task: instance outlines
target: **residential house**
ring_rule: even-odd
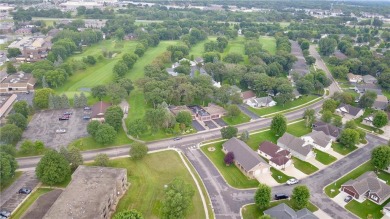
[[[317,131],[313,130],[312,132],[306,135],[301,137],[305,142],[305,144],[309,144],[314,146],[317,149],[322,151],[326,151],[330,149],[332,144],[333,139],[329,136],[325,134],[325,133],[321,131]]]
[[[362,75],[364,83],[369,84],[375,84],[377,83],[377,79],[371,75],[364,75],[363,77]]]
[[[276,105],[276,102],[271,98],[273,97],[268,96],[267,97],[253,98],[246,100],[245,103],[250,106],[254,108],[267,107],[271,107]]]
[[[294,99],[296,99],[302,96],[298,91],[296,88],[294,88],[293,93]]]
[[[373,122],[372,124],[373,120],[373,115],[371,115],[367,116],[367,117],[363,119],[362,123],[369,126],[373,126]]]
[[[195,114],[190,108],[185,105],[181,106],[169,106],[168,108],[174,116],[177,116],[178,113],[183,111],[188,112],[191,114],[193,120],[194,118],[195,120],[196,115]]]
[[[91,116],[91,120],[96,120],[102,122],[104,122],[104,115],[108,107],[112,106],[111,105],[110,103],[102,102],[104,101],[99,101],[91,107],[91,112],[92,110]]]
[[[5,117],[9,111],[10,111],[11,107],[16,100],[17,96],[16,94],[2,94],[0,97],[0,118]]]
[[[259,154],[269,160],[269,164],[273,167],[280,170],[286,168],[291,165],[292,161],[290,160],[291,156],[290,152],[286,150],[281,148],[275,144],[268,141],[264,141],[264,142],[260,144],[258,151]]]
[[[386,203],[388,204],[384,206],[382,212],[385,216],[390,217],[390,202],[388,203]]]
[[[246,103],[247,100],[251,99],[256,97],[256,95],[252,90],[248,90],[248,91],[241,92],[241,93],[240,97],[242,98],[244,103]]]
[[[270,171],[270,165],[263,159],[244,142],[235,137],[234,137],[222,144],[222,149],[225,154],[229,152],[233,152],[234,156],[234,163],[246,176],[250,178],[254,178],[259,175],[269,173]]]
[[[307,160],[315,156],[315,154],[313,151],[314,146],[310,144],[306,144],[306,143],[303,139],[299,138],[296,137],[286,132],[283,136],[278,139],[277,144],[280,147],[287,150],[288,151],[294,156],[302,160]]]
[[[318,122],[313,123],[312,130],[319,131],[321,131],[334,140],[336,140],[339,136],[341,132],[341,129],[335,126],[321,121],[316,121]]]
[[[196,65],[201,65],[201,67],[204,63],[204,59],[201,57],[197,57],[197,59],[196,57],[194,61]]]
[[[378,95],[382,95],[382,89],[376,84],[357,84],[355,88],[355,91],[358,93],[364,93],[368,91],[370,91],[374,92]]]
[[[352,179],[341,185],[341,190],[351,196],[357,201],[361,202],[367,199],[379,205],[381,205],[390,198],[390,186],[381,180],[377,178],[377,176],[372,170],[363,174],[356,179]]]
[[[264,211],[264,215],[268,215],[272,218],[279,219],[319,219],[318,217],[311,212],[306,208],[296,211],[294,210],[284,203],[280,204]]]
[[[386,96],[382,95],[377,95],[377,97],[375,101],[374,100],[373,108],[377,110],[382,110],[386,109],[386,108],[388,105],[388,100]]]
[[[342,116],[346,119],[349,120],[355,119],[363,115],[364,111],[363,109],[357,107],[351,106],[352,105],[342,103],[336,110],[336,113],[340,114]]]
[[[207,107],[204,107],[204,110],[209,114],[211,119],[216,119],[221,118],[221,117],[226,115],[227,113],[227,111],[222,107],[212,103],[209,103]]]
[[[348,73],[347,76],[349,82],[354,83],[358,83],[362,82],[363,78],[361,75],[356,75],[352,73]]]
[[[34,88],[36,81],[30,73],[19,72],[5,77],[1,80],[0,85],[0,93],[4,94],[5,93],[25,93],[25,92],[34,90]]]

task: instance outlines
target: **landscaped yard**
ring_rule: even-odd
[[[254,204],[248,205],[243,208],[242,207],[242,211],[243,219],[257,219],[261,216],[264,215],[263,211],[273,207],[282,203],[284,203],[291,207],[292,207],[292,203],[291,200],[284,200],[280,201],[275,201],[271,202],[269,207],[265,209],[261,209],[259,208]],[[316,206],[309,202],[307,209],[313,212],[317,211],[318,209]],[[294,209],[294,208],[292,209],[297,210],[299,209]]]
[[[245,114],[241,112],[240,115],[232,117],[233,116],[228,116],[222,117],[223,121],[227,122],[226,123],[226,124],[231,125],[235,125],[248,122],[250,121],[250,117]]]
[[[372,165],[370,161],[368,161],[362,165],[352,171],[336,181],[328,185],[324,190],[327,195],[332,198],[339,194],[340,192],[339,190],[342,184],[346,182],[351,179],[355,179],[366,172],[375,170],[374,166]],[[390,174],[387,173],[382,171],[379,171],[378,177],[383,180],[386,181],[389,186],[390,184]],[[333,192],[330,191],[334,190],[333,191]]]
[[[265,36],[261,36],[259,39],[260,43],[262,44],[262,48],[268,51],[270,54],[274,55],[276,52],[276,39],[273,37]]]
[[[269,169],[271,169],[272,177],[279,183],[286,183],[286,181],[294,177],[289,176],[278,170],[272,167]]]
[[[350,201],[345,207],[347,209],[359,217],[363,219],[370,218],[382,218],[383,214],[382,215],[381,211],[386,204],[390,202],[390,199],[381,205],[378,205],[372,202],[373,201],[365,200],[364,202],[360,203],[355,200]],[[367,216],[371,215],[371,217]]]
[[[259,147],[260,144],[264,141],[269,141],[275,143],[277,142],[278,136],[275,136],[275,134],[269,130],[265,131],[263,131],[259,133],[251,135],[250,136],[249,140],[246,142],[253,150],[257,151]]]
[[[12,219],[17,219],[22,217],[23,215],[28,209],[40,196],[53,190],[54,189],[46,188],[38,188],[36,191],[29,195],[29,196],[24,202],[12,215]]]
[[[306,127],[305,125],[305,121],[301,121],[287,126],[287,132],[297,137],[300,137],[309,133],[312,131],[311,127]]]
[[[1,184],[0,188],[0,192],[1,192],[6,189],[16,181],[16,180],[24,173],[20,171],[16,171],[14,177],[5,182]]]
[[[248,107],[249,110],[255,113],[260,116],[269,114],[274,113],[285,110],[288,110],[294,107],[297,107],[303,105],[307,105],[308,102],[320,97],[312,95],[308,95],[287,103],[284,106],[282,105],[277,104],[276,106],[263,108],[257,109],[250,107]]]
[[[225,163],[224,164],[224,160],[225,154],[221,151],[223,142],[218,143],[201,147],[201,149],[207,156],[221,173],[222,175],[229,185],[236,188],[254,188],[258,186],[259,182],[255,179],[249,179],[233,164],[227,167]],[[216,151],[209,151],[208,148],[212,148],[210,147],[214,147]]]
[[[293,157],[292,156],[293,163],[295,168],[296,168],[302,172],[308,175],[309,175],[317,171],[318,169],[318,168],[311,164],[305,161],[303,161],[297,158]]]
[[[195,194],[192,200],[192,205],[186,218],[198,219],[199,218],[205,218],[203,206],[200,195],[190,174],[183,164],[178,154],[172,151],[166,151],[147,155],[143,160],[135,161],[128,158],[117,159],[109,161],[109,166],[117,168],[127,168],[128,180],[131,185],[128,190],[119,202],[116,211],[118,212],[127,209],[136,209],[142,213],[145,218],[161,218],[161,212],[162,202],[164,198],[164,186],[170,183],[176,177],[183,179],[187,183],[191,184],[195,192]]]
[[[332,146],[333,150],[342,155],[346,155],[357,149],[357,147],[356,146],[352,147],[346,147],[342,145],[340,144],[342,143],[332,143]]]
[[[315,159],[325,165],[328,165],[332,163],[337,160],[337,158],[325,152],[319,151],[321,150],[314,149],[315,153],[316,153],[316,157]]]

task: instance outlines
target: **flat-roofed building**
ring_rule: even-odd
[[[33,77],[32,74],[20,72],[15,74],[9,75],[3,79],[0,83],[0,93],[20,93],[29,91],[34,90],[34,88],[36,81]]]
[[[5,95],[1,95],[0,98],[0,118],[1,118],[7,114],[10,110],[12,105],[16,100],[17,96],[16,94],[7,94]]]
[[[127,180],[127,169],[122,168],[94,167],[90,166],[79,166],[73,174],[72,179],[70,183],[42,218],[46,219],[61,218],[61,219],[86,218],[101,219],[110,218],[115,209],[118,202],[127,189],[128,185]]]

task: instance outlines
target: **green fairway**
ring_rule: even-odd
[[[250,121],[250,117],[245,114],[241,112],[240,115],[232,117],[230,116],[226,116],[222,118],[224,122],[225,121],[228,125],[235,125],[248,122]]]
[[[311,133],[312,130],[311,127],[306,127],[305,125],[305,121],[301,121],[296,123],[288,125],[287,130],[287,132],[297,137],[300,137],[309,133]]]
[[[36,191],[29,195],[29,196],[26,201],[24,201],[22,205],[18,208],[16,212],[13,213],[11,218],[13,219],[17,219],[22,217],[23,215],[28,209],[40,196],[49,192],[53,190],[54,189],[46,188],[38,188]]]
[[[242,54],[244,57],[244,63],[249,63],[247,54],[246,56],[245,53],[245,38],[242,36],[238,36],[237,38],[233,40],[229,40],[228,46],[225,49],[222,55],[222,60],[227,54],[231,53],[235,53]]]
[[[293,163],[295,168],[296,168],[302,172],[308,175],[309,175],[317,171],[318,169],[318,168],[308,162],[304,161],[294,157],[292,157]]]
[[[276,39],[273,37],[265,36],[261,36],[259,39],[260,43],[262,44],[262,48],[268,51],[270,54],[274,55],[276,52]]]
[[[208,37],[208,39],[200,42],[195,45],[192,47],[191,48],[189,54],[194,56],[194,58],[201,57],[204,53],[204,44],[208,42],[213,41],[217,39],[217,37]]]
[[[141,160],[135,161],[128,158],[117,159],[109,161],[109,166],[117,168],[126,168],[130,185],[127,191],[118,204],[116,210],[118,212],[127,209],[136,209],[142,213],[145,218],[161,218],[161,209],[164,196],[164,186],[170,183],[174,178],[178,177],[182,179],[187,183],[191,184],[195,192],[192,203],[186,218],[194,219],[205,218],[202,202],[194,181],[182,162],[178,154],[172,151],[167,151],[147,155]]]
[[[316,154],[316,158],[314,158],[323,164],[326,165],[328,165],[332,163],[337,160],[337,158],[329,154],[316,149],[314,149],[314,150]]]
[[[259,182],[255,179],[250,179],[246,176],[233,164],[229,166],[228,166],[224,163],[224,159],[225,155],[222,151],[222,144],[225,142],[220,142],[218,143],[201,147],[201,149],[207,156],[212,162],[215,166],[220,172],[229,185],[236,188],[254,188],[258,186]],[[216,151],[209,151],[208,148],[211,148],[214,147]]]

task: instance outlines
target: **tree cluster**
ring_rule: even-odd
[[[104,124],[106,123],[101,124],[99,121],[91,121],[87,126],[87,131],[96,141],[97,142],[103,144],[107,144],[112,143],[115,139],[117,135],[117,132],[114,127],[113,127],[108,124]]]

